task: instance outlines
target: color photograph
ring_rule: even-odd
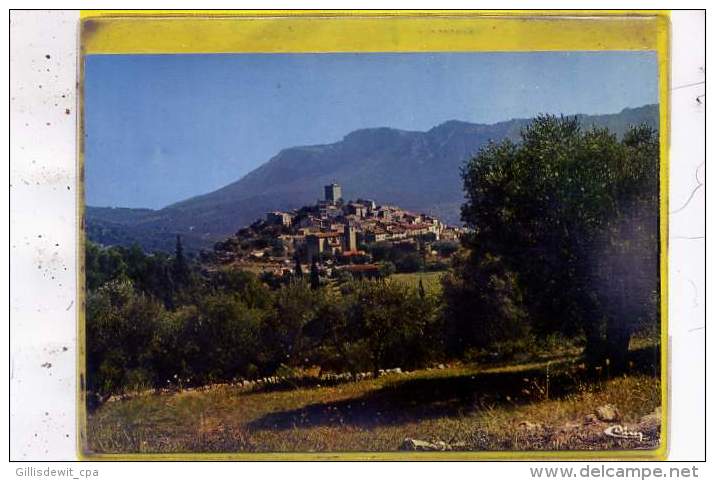
[[[81,136],[84,174],[84,344],[85,454],[308,453],[448,452],[461,453],[652,451],[662,446],[661,161],[659,59],[657,51],[613,51],[137,54],[83,55]]]

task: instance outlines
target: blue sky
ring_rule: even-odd
[[[246,54],[214,55],[94,55],[86,57],[85,76],[86,192],[88,205],[159,208],[195,195],[206,193],[238,179],[288,146],[333,143],[355,129],[384,126],[410,130],[426,130],[448,120],[489,123],[539,114],[609,113],[658,101],[657,62],[654,52],[556,52],[546,53]]]

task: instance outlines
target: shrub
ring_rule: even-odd
[[[154,369],[154,360],[151,355],[152,342],[158,325],[166,315],[166,311],[161,304],[143,294],[135,292],[131,281],[110,281],[95,292],[90,292],[87,299],[86,324],[88,389],[102,395],[133,386],[139,378],[137,372],[142,370],[141,383],[153,377]]]
[[[486,256],[478,262],[468,262],[463,258],[455,259],[454,271],[444,275],[442,281],[444,300],[445,341],[453,355],[460,356],[470,347],[484,348],[500,342],[521,339],[530,332],[526,314],[522,307],[521,296],[514,274],[507,271],[498,258],[491,256]]]
[[[398,283],[370,282],[363,281],[355,284],[349,298],[347,332],[356,340],[363,340],[365,347],[364,353],[369,354],[369,364],[374,371],[387,366],[416,367],[425,361],[428,346],[434,341],[428,338],[429,326],[434,320],[435,305],[431,299],[420,298],[417,289]],[[366,359],[360,359],[361,364],[367,364]]]

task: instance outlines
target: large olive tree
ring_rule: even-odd
[[[466,197],[461,218],[473,231],[465,240],[475,270],[481,260],[488,256],[500,259],[506,272],[515,274],[531,325],[536,332],[584,333],[587,340],[586,356],[593,362],[609,359],[614,368],[623,367],[631,335],[637,328],[658,323],[658,283],[659,279],[658,248],[658,181],[659,147],[657,131],[645,126],[633,127],[621,140],[604,129],[582,130],[577,119],[541,115],[522,131],[522,142],[491,143],[465,164],[462,174]]]

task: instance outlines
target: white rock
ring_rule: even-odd
[[[608,404],[604,405],[596,408],[595,413],[599,420],[607,422],[616,421],[620,420],[621,416],[619,410],[615,406]]]
[[[405,438],[399,449],[405,451],[445,451],[449,449],[449,447],[445,442],[441,441],[434,443],[422,440],[410,438]]]

